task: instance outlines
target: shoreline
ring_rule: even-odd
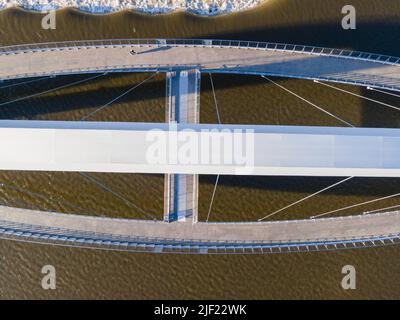
[[[17,8],[30,12],[44,13],[53,10],[73,9],[86,14],[111,14],[127,10],[145,14],[158,15],[174,13],[181,11],[192,14],[203,16],[219,16],[229,14],[238,13],[256,8],[269,0],[228,0],[207,2],[200,0],[169,0],[162,1],[142,0],[85,0],[81,1],[77,0],[49,0],[49,3],[44,3],[39,0],[13,0],[10,2],[6,0],[0,0],[0,11]]]

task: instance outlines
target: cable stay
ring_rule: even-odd
[[[41,209],[36,205],[35,204],[26,202],[27,201],[12,199],[3,199],[1,203],[2,206],[10,206],[10,202],[12,205],[12,207],[15,207],[23,209],[28,208],[26,209],[39,210]]]
[[[18,191],[26,194],[30,196],[40,198],[45,201],[54,201],[53,199],[48,196],[44,194],[31,191],[24,188],[13,185],[6,184],[4,183],[0,183],[0,188],[6,188]],[[72,208],[78,209],[81,213],[86,213],[87,210],[70,202],[65,200],[61,200],[57,199],[56,201],[60,204],[66,205]],[[35,205],[34,205],[34,206],[38,207]]]
[[[104,105],[91,112],[85,116],[80,119],[80,121],[82,121],[86,120],[93,115],[107,107],[116,101],[124,96],[137,88],[158,74],[158,72],[156,72],[138,84],[135,85],[126,91],[115,98],[108,102]]]
[[[206,220],[207,223],[209,220],[209,219],[211,212],[213,204],[213,203],[215,196],[217,187],[219,180],[220,175],[217,175],[216,180],[215,182],[213,191],[210,203],[208,213]]]
[[[22,82],[12,84],[8,85],[0,86],[0,89],[10,88],[13,87],[30,83],[37,82],[51,78],[53,76],[46,76],[46,77],[30,80]]]
[[[107,191],[124,202],[129,206],[134,208],[142,213],[148,217],[154,219],[152,220],[157,220],[155,216],[147,213],[147,212],[129,200],[127,199],[122,195],[117,192],[116,192],[97,179],[91,176],[86,173],[80,172],[78,172],[79,174],[96,185],[102,189]]]
[[[207,216],[206,221],[207,223],[209,220],[209,219],[211,212],[213,204],[213,202],[215,197],[216,191],[218,184],[220,175],[218,174],[215,182],[211,199]],[[216,96],[213,82],[212,75],[213,74],[209,73],[212,89],[215,105],[216,110],[217,118],[218,123],[221,124],[220,114],[219,111]]]
[[[98,78],[107,74],[108,73],[103,73],[99,75],[74,82],[64,85],[54,88],[41,92],[23,97],[15,99],[15,100],[0,103],[0,107],[1,106],[7,105],[12,103],[21,101],[38,96],[44,94],[48,93],[61,89],[75,85],[81,83],[85,82]]]
[[[367,214],[379,212],[388,210],[400,207],[400,205],[393,205],[395,206],[391,206],[378,209],[374,210],[368,211],[363,212],[363,214]]]
[[[290,90],[274,81],[269,78],[265,76],[260,76],[263,78],[274,84],[280,88],[293,95],[317,109],[323,112],[341,122],[347,126],[353,127],[355,126],[348,122],[333,114],[319,106],[304,98]]]
[[[391,92],[381,90],[371,87],[367,87],[368,90],[375,91],[380,93],[385,94],[396,97],[399,97],[400,99],[400,95],[399,94],[395,94]]]
[[[210,80],[213,94],[214,101],[216,109],[217,119],[219,124],[221,124],[221,122],[219,110],[216,97],[214,86],[212,75],[213,74],[209,73]]]
[[[109,192],[118,198],[123,201],[129,206],[134,208],[153,220],[157,220],[155,216],[149,214],[145,211],[130,201],[120,194],[108,187],[98,180],[84,173],[80,172],[78,173],[99,187]],[[85,116],[80,119],[80,121],[84,121],[98,112],[106,108],[113,103],[119,99],[126,95],[157,75],[160,72],[156,72],[139,83],[135,85],[116,97],[111,100],[102,106],[91,112]]]
[[[312,219],[327,215],[333,213],[356,207],[361,206],[367,204],[373,203],[379,201],[384,200],[395,197],[400,195],[400,193],[396,193],[396,194],[391,195],[375,199],[367,201],[352,205],[337,209],[333,210],[310,217],[310,219]]]
[[[304,201],[310,198],[323,192],[341,184],[353,178],[354,178],[354,176],[350,176],[335,183],[316,192],[303,198],[292,203],[282,208],[275,211],[276,212],[271,213],[260,219],[258,219],[259,222],[264,220],[280,212]]]
[[[258,219],[259,222],[264,220],[295,205],[323,192],[343,183],[353,178],[353,176],[341,180],[312,194],[307,196],[292,203],[276,211],[269,214],[262,218]],[[316,108],[348,126],[354,127],[352,124],[329,112],[297,94],[267,77],[265,76],[260,76],[287,92],[295,96],[301,100]]]
[[[370,98],[354,93],[347,90],[336,87],[323,82],[317,81],[319,80],[314,80],[314,82],[342,92],[347,93],[354,96],[382,105],[396,110],[400,111],[400,107],[397,107],[380,101]]]

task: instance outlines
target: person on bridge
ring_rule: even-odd
[[[131,49],[133,50],[130,50],[130,54],[133,55],[137,54],[135,50]]]

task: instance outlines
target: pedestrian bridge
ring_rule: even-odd
[[[164,221],[145,221],[70,215],[0,206],[0,238],[15,239],[64,245],[98,246],[114,249],[160,252],[210,253],[214,252],[239,253],[295,251],[362,247],[395,243],[400,242],[400,216],[398,211],[343,217],[289,221],[242,223],[218,223],[198,222],[198,174],[211,174],[394,177],[400,177],[400,129],[221,125],[199,124],[200,73],[225,73],[288,77],[350,84],[400,92],[400,58],[376,54],[298,45],[242,41],[212,40],[127,39],[34,44],[0,47],[0,80],[92,73],[127,72],[166,72],[166,123],[133,123],[37,121],[0,120],[0,170],[33,170],[107,172],[140,172],[165,174]],[[198,144],[198,158],[181,160],[178,155],[186,140],[202,142],[205,134],[204,129],[211,140],[226,139],[223,143],[208,145]],[[150,152],[158,136],[164,147],[157,154],[174,155],[161,161]],[[245,150],[245,158],[234,143],[237,131],[241,132],[241,151]],[[242,162],[226,161],[225,156],[239,155]],[[202,161],[218,154],[217,160]]]

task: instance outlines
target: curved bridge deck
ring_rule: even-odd
[[[400,91],[399,58],[374,54],[355,52],[343,50],[291,45],[250,42],[210,40],[138,40],[117,40],[55,43],[6,47],[0,48],[0,80],[51,75],[90,73],[99,72],[150,71],[166,72],[173,69],[189,69],[198,68],[202,72],[248,74],[267,75],[331,81]],[[129,54],[132,47],[137,54]]]
[[[246,223],[168,223],[160,221],[151,221],[104,218],[37,211],[0,206],[0,234],[35,239],[39,241],[63,241],[83,245],[87,244],[110,245],[116,248],[144,247],[150,248],[155,252],[160,252],[165,248],[180,250],[185,247],[189,249],[194,249],[198,252],[205,253],[209,250],[233,249],[250,249],[252,253],[255,249],[278,248],[279,250],[291,248],[330,248],[328,246],[357,247],[357,243],[362,244],[369,243],[373,245],[390,243],[398,240],[400,235],[400,211],[346,217],[287,221]]]

